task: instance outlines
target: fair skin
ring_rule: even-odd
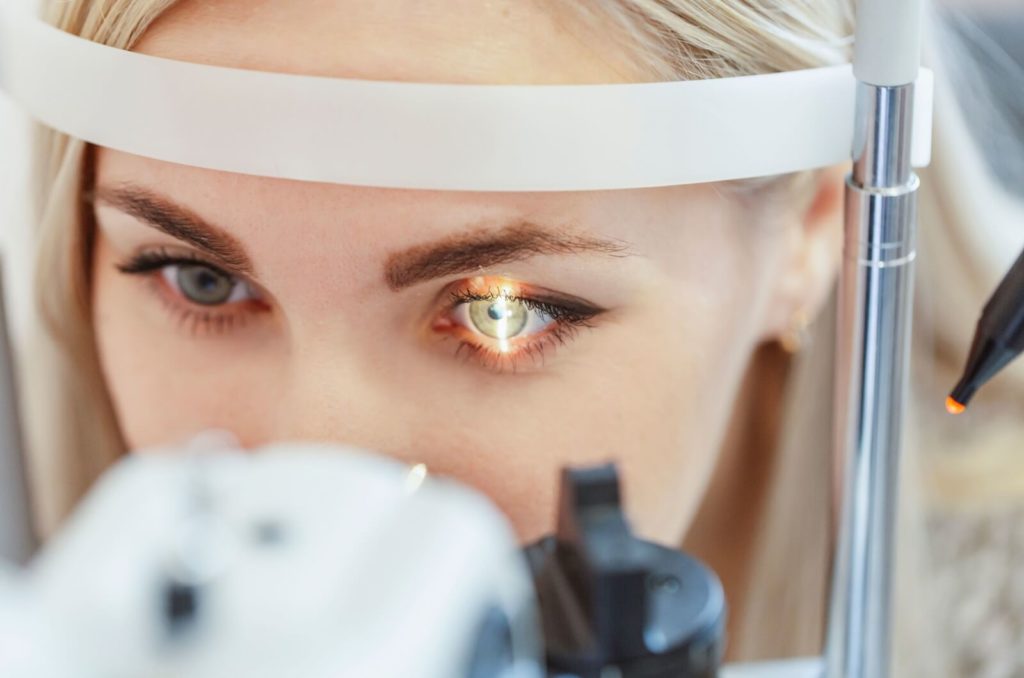
[[[275,440],[327,440],[375,450],[459,479],[485,492],[508,514],[522,541],[534,540],[553,528],[557,472],[563,464],[620,463],[631,522],[643,536],[677,545],[704,509],[691,535],[715,569],[736,568],[751,537],[743,527],[758,510],[755,487],[765,464],[746,464],[754,447],[767,448],[756,412],[763,411],[764,387],[743,387],[753,351],[782,334],[797,311],[816,312],[834,278],[840,219],[840,169],[823,172],[804,194],[781,200],[744,202],[716,185],[584,193],[509,194],[387,190],[248,177],[177,166],[100,148],[95,151],[95,245],[92,264],[94,321],[103,370],[125,439],[133,449],[169,443],[207,428],[231,429],[247,447]],[[135,49],[159,56],[229,66],[346,77],[415,81],[501,83],[612,82],[642,78],[626,57],[599,52],[600,40],[568,35],[549,11],[528,3],[222,0],[181,3],[156,22]],[[494,337],[491,310],[526,320],[519,334]],[[185,240],[183,224],[200,237]]]

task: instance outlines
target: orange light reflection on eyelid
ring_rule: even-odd
[[[513,297],[521,294],[525,286],[521,283],[514,281],[502,276],[477,276],[467,280],[465,286],[467,290],[475,294],[497,294],[502,296]]]

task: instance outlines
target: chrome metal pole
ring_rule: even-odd
[[[853,171],[847,179],[844,263],[840,285],[835,440],[838,466],[844,473],[838,549],[834,563],[832,596],[826,651],[827,678],[886,678],[890,672],[891,601],[903,413],[906,395],[911,325],[918,180],[910,163],[914,93],[919,57],[920,3],[915,0],[862,0],[858,15],[858,52],[854,60],[858,82]],[[886,49],[894,50],[895,56],[887,61]]]

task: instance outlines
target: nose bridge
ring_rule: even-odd
[[[393,422],[388,421],[383,385],[362,353],[353,345],[321,338],[309,340],[295,347],[283,373],[274,418],[273,437],[278,440],[328,441],[374,449],[389,447],[395,443],[396,433]]]

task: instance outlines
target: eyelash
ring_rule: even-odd
[[[207,308],[184,299],[176,292],[165,289],[167,284],[157,274],[169,266],[200,266],[237,283],[239,278],[208,261],[191,253],[173,254],[167,248],[140,252],[124,263],[117,265],[119,271],[128,275],[148,277],[157,295],[173,315],[180,326],[189,326],[190,335],[204,334],[221,335],[244,326],[253,314],[268,311],[267,304],[255,299]],[[233,311],[217,310],[225,306],[237,306]]]
[[[455,357],[475,361],[484,367],[499,372],[518,372],[524,359],[529,359],[534,367],[542,365],[548,351],[563,345],[575,337],[581,329],[591,327],[593,319],[604,310],[579,302],[545,299],[525,294],[510,294],[507,287],[492,286],[484,291],[470,288],[468,281],[461,281],[459,287],[448,292],[449,301],[437,319],[448,321],[449,328],[442,330],[435,325],[435,330],[458,340]],[[116,268],[125,275],[150,277],[154,290],[182,326],[189,325],[191,335],[206,334],[221,335],[244,326],[253,314],[269,311],[268,305],[258,299],[206,308],[184,298],[177,292],[170,290],[158,274],[168,266],[202,266],[237,283],[240,279],[208,261],[191,253],[176,254],[162,248],[138,253]],[[539,313],[551,318],[552,328],[526,340],[512,352],[501,352],[485,344],[482,334],[476,342],[453,335],[460,333],[452,327],[451,315],[462,305],[477,302],[492,302],[501,299],[521,304],[532,313]],[[224,306],[237,306],[233,311],[216,310]]]
[[[521,303],[530,310],[543,313],[557,320],[576,325],[583,325],[599,313],[599,309],[580,306],[574,309],[568,305],[542,300],[538,298],[505,293],[499,286],[493,286],[485,294],[464,289],[450,292],[449,296],[454,305],[461,303],[469,303],[477,301],[496,301],[503,298],[509,301]]]

